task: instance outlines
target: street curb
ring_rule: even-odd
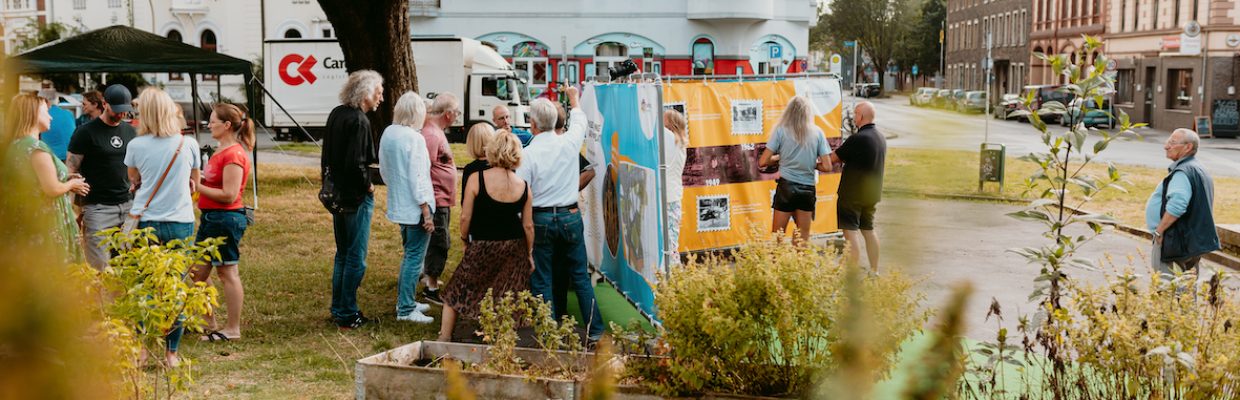
[[[915,197],[945,200],[989,202],[996,202],[1014,205],[1028,205],[1029,201],[1020,199],[1008,197],[977,195],[930,193],[893,189],[884,189],[884,194],[888,194],[906,197]],[[1220,250],[1204,255],[1203,258],[1236,271],[1240,271],[1240,258]],[[1153,240],[1152,235],[1144,229],[1121,224],[1112,224],[1117,230],[1142,239]],[[1064,207],[1076,215],[1092,214],[1088,211],[1069,207]]]

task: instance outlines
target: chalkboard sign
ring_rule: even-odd
[[[1213,103],[1211,123],[1211,131],[1212,135],[1234,137],[1240,134],[1240,109],[1238,109],[1238,100],[1234,99],[1215,99]]]
[[[981,191],[985,182],[998,182],[1000,187],[1001,192],[1003,188],[1005,163],[1005,146],[1000,144],[982,143],[980,151],[979,176],[979,191]]]
[[[1200,138],[1213,138],[1211,130],[1211,121],[1210,116],[1196,116],[1194,122],[1195,120],[1195,129]]]

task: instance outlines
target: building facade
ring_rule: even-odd
[[[46,22],[47,14],[47,5],[44,0],[0,0],[0,37],[4,41],[0,46],[0,57],[14,53],[21,40],[30,34],[32,29]]]
[[[1033,0],[1031,11],[1033,15],[1030,37],[1030,51],[1028,57],[1030,68],[1029,84],[1063,84],[1063,77],[1055,76],[1051,67],[1036,56],[1037,53],[1050,54],[1066,54],[1075,62],[1075,52],[1082,47],[1085,35],[1101,37],[1105,32],[1104,15],[1106,15],[1106,5],[1103,0]],[[1143,0],[1156,2],[1161,0]]]
[[[969,90],[986,90],[986,76],[987,34],[991,41],[991,57],[993,61],[993,73],[990,88],[994,94],[1017,93],[1026,82],[1028,55],[1030,0],[947,0],[947,8],[945,40],[945,75],[947,88],[959,88]]]
[[[1108,56],[1115,60],[1116,92],[1114,101],[1117,108],[1127,113],[1137,122],[1145,122],[1156,128],[1169,129],[1194,126],[1194,117],[1212,115],[1214,101],[1236,99],[1236,73],[1240,48],[1240,11],[1235,0],[1107,0],[1110,11],[1107,21],[1106,47]]]
[[[800,72],[807,70],[808,30],[816,22],[817,2],[813,0],[631,0],[626,2],[533,0],[517,2],[502,0],[455,1],[411,0],[411,27],[413,35],[451,35],[476,39],[491,45],[517,69],[526,73],[535,96],[563,82],[576,83],[594,77],[605,76],[608,69],[630,58],[645,72],[656,72],[666,75],[721,75]],[[330,27],[317,3],[292,0],[268,0],[266,38],[317,35]],[[280,12],[273,12],[273,7],[282,7]]]
[[[576,83],[606,74],[608,69],[630,58],[644,71],[672,75],[720,75],[803,72],[808,68],[808,29],[817,22],[817,0],[633,0],[626,2],[534,0],[518,2],[503,0],[452,1],[410,0],[411,30],[414,35],[446,35],[473,38],[492,45],[518,69],[527,72],[534,96],[555,87],[558,82]],[[299,38],[334,38],[336,32],[315,0],[1,0],[6,6],[10,3],[30,3],[32,9],[47,2],[46,19],[86,31],[120,23],[239,58],[261,62],[264,39]],[[200,77],[200,96],[207,101],[225,98],[241,101],[243,97],[241,77]],[[177,102],[190,102],[189,77],[182,74],[148,74],[148,81],[164,87]]]

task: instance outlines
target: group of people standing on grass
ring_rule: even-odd
[[[111,85],[100,95],[86,97],[97,116],[78,125],[69,139],[64,161],[38,136],[52,127],[54,115],[49,99],[30,94],[19,94],[10,101],[3,139],[8,145],[5,173],[32,177],[37,196],[48,205],[39,209],[55,228],[34,240],[59,247],[69,263],[84,260],[97,271],[106,270],[113,255],[104,245],[103,231],[122,226],[126,220],[136,220],[138,228],[151,228],[159,242],[225,237],[225,243],[219,247],[220,258],[209,264],[192,267],[194,281],[206,281],[215,268],[227,300],[228,320],[218,331],[213,317],[207,318],[212,330],[203,340],[239,339],[243,290],[238,270],[239,244],[247,226],[241,194],[252,166],[246,151],[254,147],[254,129],[243,107],[222,103],[214,105],[208,127],[220,148],[204,167],[196,139],[182,134],[186,122],[179,106],[163,91],[155,87],[143,90],[134,107],[131,92],[122,85]],[[182,330],[178,324],[166,335],[167,361],[175,366]],[[195,236],[195,202],[202,215]],[[131,125],[134,114],[142,116]]]
[[[565,89],[570,111],[547,99],[534,100],[529,109],[532,137],[524,146],[510,127],[506,109],[495,113],[494,124],[476,123],[467,134],[466,146],[474,161],[465,166],[458,184],[455,163],[443,132],[462,114],[455,95],[441,92],[429,102],[414,92],[402,93],[393,108],[393,124],[385,129],[377,147],[372,143],[370,122],[365,113],[376,109],[383,98],[382,76],[370,70],[352,72],[340,94],[341,104],[329,114],[321,161],[323,184],[318,197],[332,214],[336,243],[331,309],[332,320],[342,329],[358,328],[372,321],[357,306],[357,290],[365,274],[374,188],[369,165],[378,162],[381,180],[388,186],[386,218],[399,225],[404,254],[400,266],[396,311],[396,320],[427,324],[435,320],[425,313],[433,302],[443,305],[439,340],[451,341],[458,319],[477,319],[480,303],[488,290],[497,295],[526,289],[551,304],[557,318],[567,314],[567,292],[574,290],[590,340],[598,340],[604,330],[587,263],[582,221],[578,205],[579,193],[595,175],[581,153],[587,130],[586,115],[578,108],[579,94],[576,88]],[[459,238],[465,251],[448,283],[440,282],[451,241],[447,228],[458,189],[461,201]],[[677,147],[680,160],[669,174],[679,184],[687,139],[683,115],[670,116],[677,131],[664,133]],[[417,295],[419,282],[426,288]]]

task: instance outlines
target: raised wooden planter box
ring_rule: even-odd
[[[445,399],[447,390],[446,373],[442,368],[425,367],[438,359],[448,357],[467,363],[476,364],[485,362],[488,356],[486,345],[423,341],[406,345],[358,360],[355,367],[356,399]],[[578,381],[464,371],[461,373],[478,399],[544,399],[577,400],[587,383]],[[616,387],[615,400],[648,400],[663,399],[638,386],[623,385]],[[517,348],[515,354],[531,365],[547,366],[553,363],[548,354],[540,350]],[[590,365],[594,353],[581,353],[557,352],[552,356],[561,358],[558,362],[584,368]],[[762,399],[758,397],[709,394],[699,398],[712,399]]]

